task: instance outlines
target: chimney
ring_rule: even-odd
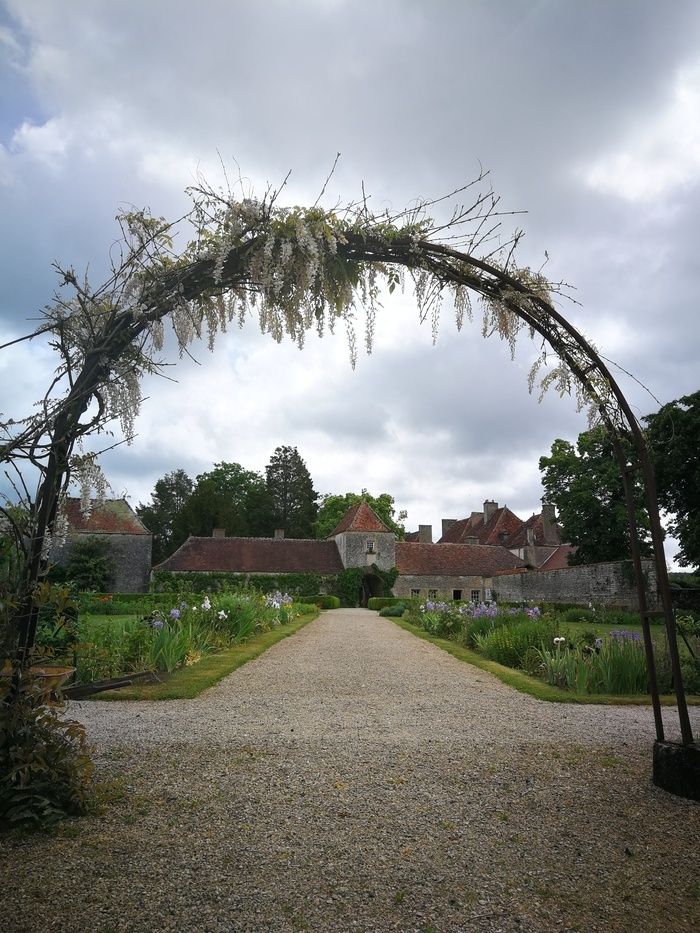
[[[491,500],[485,500],[483,504],[484,514],[484,523],[488,523],[488,522],[493,515],[498,509],[498,502]]]
[[[457,520],[453,519],[442,519],[441,525],[442,527],[442,536],[444,537],[448,530],[455,524]]]
[[[212,535],[213,538],[226,538],[226,532],[224,528],[213,528]]]
[[[278,528],[274,530],[274,538],[277,539],[284,539],[285,534],[283,528]]]
[[[479,538],[476,536],[466,536],[463,540],[463,544],[475,545],[479,545]]]
[[[555,525],[556,521],[555,506],[547,502],[543,498],[542,503],[542,515],[544,544],[549,545],[559,544],[559,537]]]
[[[534,530],[531,526],[526,529],[526,544],[529,546],[534,546],[535,543]]]
[[[432,525],[419,525],[418,530],[418,539],[420,543],[428,543],[432,544]]]
[[[483,522],[484,518],[484,513],[482,512],[472,511],[470,515],[470,520],[473,522],[479,520]]]

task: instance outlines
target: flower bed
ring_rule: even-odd
[[[173,596],[170,606],[152,609],[142,616],[101,617],[85,615],[78,618],[73,631],[61,646],[52,646],[57,654],[73,661],[77,669],[76,682],[83,683],[115,677],[132,671],[145,670],[171,673],[181,667],[195,664],[204,656],[236,644],[251,636],[290,622],[306,608],[294,603],[290,595],[277,592],[266,596],[255,593],[224,594],[200,597],[189,601]],[[138,613],[139,606],[135,604],[132,609]]]
[[[648,692],[648,677],[643,640],[640,632],[614,628],[602,636],[589,627],[572,623],[560,613],[549,610],[542,613],[538,607],[502,608],[495,603],[482,604],[428,601],[409,611],[408,619],[433,635],[453,640],[502,665],[521,670],[554,686],[580,694],[643,694]],[[686,693],[700,693],[700,657],[698,632],[691,628],[690,633],[695,640],[695,652],[689,647],[682,651],[682,666]],[[672,693],[671,667],[665,639],[662,634],[653,641],[660,692]]]

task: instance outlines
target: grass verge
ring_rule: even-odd
[[[648,694],[620,695],[592,694],[578,694],[552,686],[521,671],[510,668],[484,658],[476,652],[447,639],[434,636],[403,618],[386,618],[406,631],[437,646],[459,660],[470,664],[495,676],[504,683],[539,700],[564,703],[606,705],[651,705],[651,700]],[[674,695],[663,695],[660,704],[667,706],[673,706],[677,703]],[[700,705],[700,697],[692,695],[686,697],[687,705]]]
[[[259,656],[276,643],[294,634],[318,616],[318,611],[303,615],[292,622],[255,636],[233,647],[215,654],[205,656],[196,664],[176,671],[161,683],[138,685],[95,695],[94,700],[169,700],[194,698],[229,674],[249,661]]]

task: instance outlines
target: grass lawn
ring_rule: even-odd
[[[292,622],[252,637],[241,643],[218,653],[204,656],[198,663],[177,670],[171,675],[162,674],[162,683],[138,685],[94,695],[96,700],[169,700],[194,698],[245,663],[257,657],[277,642],[295,633],[319,615],[317,611],[300,616]],[[112,621],[134,618],[130,616],[104,616],[96,618]]]
[[[404,618],[386,618],[417,637],[430,642],[455,657],[492,674],[504,683],[541,700],[566,703],[606,705],[649,705],[651,701],[648,694],[632,695],[578,694],[552,686],[523,672],[486,659],[477,653],[453,641],[431,635],[421,628],[414,625]],[[661,696],[662,705],[672,706],[676,704],[675,695]],[[700,705],[700,696],[691,695],[686,697],[688,705]],[[569,623],[574,629],[590,627],[588,623]],[[602,626],[604,635],[610,630],[610,626]]]

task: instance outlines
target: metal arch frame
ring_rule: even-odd
[[[351,262],[396,264],[412,270],[423,270],[434,275],[439,285],[462,285],[507,309],[547,342],[594,401],[613,441],[625,493],[633,561],[658,741],[665,739],[649,622],[650,614],[642,568],[633,489],[630,477],[640,471],[651,525],[652,545],[672,667],[682,741],[686,747],[694,743],[684,692],[653,469],[643,433],[620,387],[593,346],[547,299],[528,286],[526,277],[519,279],[493,264],[441,244],[406,234],[388,236],[370,229],[350,229],[338,243],[338,255]],[[68,457],[81,428],[80,419],[99,387],[100,381],[132,343],[144,332],[149,324],[168,316],[175,296],[190,300],[207,293],[223,292],[244,282],[254,288],[244,261],[254,246],[253,241],[231,249],[217,278],[214,259],[199,259],[164,274],[154,292],[150,308],[137,320],[130,309],[116,314],[92,349],[69,394],[57,410],[50,426],[53,442],[39,494],[39,530],[32,542],[29,585],[42,576],[41,542],[55,519],[59,492],[68,480]],[[29,590],[18,614],[21,662],[25,664],[35,639],[36,613]],[[636,456],[636,462],[627,464],[621,443],[623,437],[631,440]]]

